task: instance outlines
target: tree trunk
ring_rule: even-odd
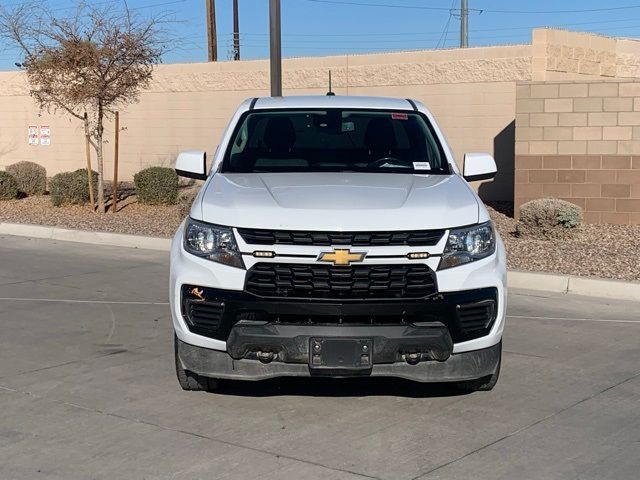
[[[92,170],[91,166],[90,145],[90,133],[87,113],[84,111],[84,119],[85,143],[86,148],[85,148],[87,168],[88,187],[89,191],[89,197],[92,210],[95,208],[95,204],[93,188]]]
[[[103,124],[104,114],[103,109],[101,104],[99,104],[98,109],[96,136],[96,142],[97,164],[98,171],[97,192],[97,209],[99,213],[105,213],[104,186],[104,166],[103,143],[103,137],[104,129]]]

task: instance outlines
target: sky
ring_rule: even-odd
[[[281,0],[283,56],[292,57],[457,47],[459,42],[459,16],[460,0]],[[531,41],[531,29],[535,27],[555,26],[573,30],[597,32],[612,36],[640,37],[640,0],[520,0],[469,0],[469,46],[527,43]],[[172,50],[165,55],[163,63],[201,62],[207,60],[205,9],[205,0],[126,0],[129,7],[142,16],[165,14],[172,20],[169,27],[174,40]],[[268,58],[268,0],[239,0],[241,59]],[[218,59],[225,62],[231,58],[232,36],[232,0],[215,0],[219,46]],[[16,70],[14,63],[21,60],[19,54],[8,45],[0,45],[0,70]],[[71,11],[68,7],[74,4],[74,0],[40,0],[61,15]],[[16,4],[19,0],[0,0],[0,5]],[[114,5],[125,0],[110,0]]]

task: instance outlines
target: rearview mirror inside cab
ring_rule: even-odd
[[[186,151],[180,153],[177,158],[175,168],[177,174],[183,177],[192,178],[200,180],[206,180],[207,176],[206,157],[206,152],[202,151]]]
[[[486,180],[494,178],[497,172],[497,167],[494,159],[489,153],[466,153],[464,157],[463,172],[463,176],[468,182],[475,181]]]

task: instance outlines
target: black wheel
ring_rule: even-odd
[[[498,363],[495,372],[491,375],[472,380],[457,382],[455,383],[455,387],[459,390],[466,392],[489,391],[493,389],[498,382],[501,366],[502,346],[502,342],[500,342]]]
[[[178,381],[183,390],[190,391],[205,391],[212,392],[218,389],[218,383],[217,379],[210,378],[198,375],[183,368],[179,360],[178,353],[178,341],[177,336],[174,335],[174,350],[176,374]]]

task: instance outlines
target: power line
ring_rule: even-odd
[[[375,44],[379,46],[384,43],[386,48],[398,48],[393,45],[389,46],[390,43],[398,44],[407,43],[416,43],[421,42],[428,43],[431,41],[438,41],[440,37],[430,37],[432,38],[397,40],[383,40]],[[300,48],[308,48],[313,49],[315,45],[326,45],[327,41],[296,40],[298,41],[285,41],[282,48],[290,48],[292,45]],[[513,34],[509,35],[488,35],[476,36],[473,38],[481,40],[514,38]],[[316,47],[324,50],[335,49],[348,50],[352,48],[367,48],[367,45],[351,47],[340,47],[332,45],[328,47]],[[640,25],[629,25],[631,26],[616,27],[616,30],[631,29],[640,29]],[[254,47],[267,45],[267,43],[254,43],[249,45]],[[257,39],[251,39],[252,42],[264,42],[267,40]],[[341,45],[344,43],[336,41],[334,44]],[[600,35],[607,35],[607,32],[601,32]],[[523,32],[520,36],[525,36]],[[352,45],[355,41],[350,42]],[[588,32],[591,33],[598,33],[596,32]],[[228,41],[230,46],[231,41]]]
[[[442,33],[435,48],[439,48],[441,42],[442,40],[442,45],[444,46],[446,42],[450,24],[453,17],[453,8],[455,4],[456,0],[453,0],[451,5],[451,9],[449,13],[449,16],[446,23]]]
[[[481,29],[469,29],[470,33],[521,30],[530,30],[536,28],[550,28],[597,25],[627,22],[634,21],[640,21],[640,17],[623,19],[589,22],[579,22],[544,25],[537,24],[535,25]],[[411,36],[431,34],[441,34],[441,31],[424,31],[420,32],[391,32],[383,33],[379,32],[373,33],[343,33],[339,34],[307,33],[291,33],[281,35],[284,37],[376,37],[376,38],[388,36]],[[261,36],[266,37],[269,33],[245,32],[241,36]],[[229,36],[234,35],[231,33],[223,34]]]
[[[134,11],[164,6],[174,5],[184,3],[188,0],[171,0],[173,1],[168,1],[157,3],[128,8],[129,11]],[[54,12],[77,9],[79,5],[74,5],[76,6],[60,7],[52,9],[47,9],[47,11]],[[104,1],[92,3],[89,5],[93,7],[104,5],[111,5],[115,2],[111,1]],[[11,4],[5,5],[5,7],[9,6],[13,6],[24,5],[21,3]],[[43,3],[49,0],[42,0],[42,4]]]
[[[398,40],[394,39],[382,39],[374,44],[393,44],[416,43],[433,41],[437,41],[441,39],[441,36],[430,37]],[[328,45],[343,45],[345,42],[321,40],[316,41],[310,40],[285,40],[285,44],[296,44],[301,46],[310,45]],[[513,37],[528,35],[528,32],[518,33],[520,34],[498,35],[486,35],[474,36],[475,39],[482,40],[515,38]],[[640,27],[636,25],[630,26],[616,27],[616,30],[629,29],[636,29]],[[355,44],[359,43],[367,45],[371,43],[367,41],[351,40],[349,44]],[[252,38],[245,41],[254,42],[266,42],[266,39]],[[600,34],[605,35],[609,35],[605,32]],[[196,38],[194,37],[184,37],[187,38]],[[596,32],[588,32],[591,33],[598,33]],[[231,45],[230,41],[227,42]]]
[[[324,3],[342,5],[352,5],[359,6],[378,7],[391,8],[414,9],[422,10],[441,11],[448,11],[451,9],[444,7],[431,7],[412,5],[384,4],[373,4],[369,3],[348,1],[326,0],[307,0],[305,1],[316,3]],[[480,13],[484,10],[476,9],[470,9],[471,11],[475,11]]]
[[[640,4],[626,6],[588,9],[562,10],[504,10],[482,9],[468,9],[471,11],[483,13],[518,14],[554,14],[577,13],[586,13],[612,11],[616,11],[634,9],[640,8]],[[349,1],[327,0],[306,0],[307,2],[318,3],[323,3],[341,5],[347,5],[373,7],[389,8],[446,11],[450,10],[445,7],[430,7],[415,5],[402,5],[394,4],[372,3]]]
[[[491,13],[523,14],[554,14],[577,13],[591,13],[595,12],[618,11],[623,10],[636,9],[640,8],[640,5],[629,5],[631,6],[614,7],[602,8],[590,9],[568,10],[550,10],[546,11],[524,10],[484,10],[484,12]]]

